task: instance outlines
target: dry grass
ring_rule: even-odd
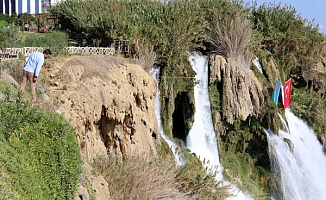
[[[0,62],[0,79],[1,83],[0,90],[0,99],[11,102],[15,102],[16,101],[19,87],[19,83],[21,79],[22,73],[22,61],[20,60],[7,60],[9,61],[4,61]]]
[[[93,164],[95,170],[105,178],[108,183],[111,196],[112,199],[116,200],[139,199],[148,199],[152,200],[159,199],[182,200],[188,200],[203,199],[208,200],[225,199],[231,195],[228,192],[228,186],[220,186],[220,183],[215,182],[215,174],[213,173],[208,174],[202,165],[201,161],[194,157],[189,160],[187,164],[181,167],[177,167],[172,156],[167,155],[163,158],[152,155],[147,157],[142,154],[126,157],[122,162],[121,158],[113,155],[109,156],[109,159],[99,158]]]
[[[325,37],[324,44],[320,58],[321,68],[318,69],[321,69],[322,72],[326,72],[326,35]]]
[[[94,55],[90,56],[87,55],[83,56],[76,56],[72,58],[67,62],[64,65],[61,69],[62,74],[63,78],[68,80],[66,81],[71,81],[71,80],[76,78],[74,74],[75,67],[77,67],[82,66],[82,67],[84,71],[82,74],[81,79],[84,79],[92,77],[98,77],[104,80],[106,80],[109,78],[108,75],[110,69],[118,66],[121,65],[133,63],[133,61],[125,58],[116,56],[98,55]]]
[[[23,67],[23,62],[20,58],[16,60],[12,60],[3,62],[0,63],[0,80],[4,82],[10,91],[6,91],[11,93],[10,94],[10,101],[14,102],[16,98],[17,99],[22,102],[28,103],[30,96],[30,92],[29,94],[30,86],[27,82],[26,87],[21,97],[20,98],[17,96],[20,83],[22,77]],[[37,100],[33,105],[44,109],[49,111],[53,111],[54,109],[50,98],[46,93],[46,86],[45,82],[47,82],[48,77],[44,77],[44,69],[42,69],[41,75],[39,81],[39,82],[36,87],[36,90]]]
[[[93,165],[97,172],[104,176],[109,185],[109,189],[112,199],[116,200],[139,199],[167,199],[176,200],[197,199],[194,197],[190,197],[176,189],[177,185],[175,178],[177,170],[172,157],[168,157],[164,159],[160,159],[156,157],[145,157],[144,155],[130,156],[121,161],[119,157],[111,155],[109,159],[97,159]]]
[[[135,46],[134,44],[136,53],[137,52],[134,57],[134,60],[135,58],[137,64],[143,67],[146,72],[149,72],[152,68],[155,62],[157,57],[155,52],[154,51],[153,46],[149,46],[145,45],[137,40],[136,39]]]
[[[45,81],[46,85],[50,85],[50,79],[52,79],[52,82],[59,82],[62,84],[72,83],[76,83],[77,79],[85,79],[93,77],[98,77],[106,81],[109,77],[108,76],[109,68],[116,66],[118,64],[123,63],[123,59],[118,58],[111,56],[104,56],[96,55],[90,56],[86,55],[82,56],[81,54],[77,56],[71,56],[66,59],[60,60],[55,59],[51,58],[45,67],[51,73],[43,73],[46,77]],[[49,76],[55,74],[54,79]]]
[[[11,84],[15,86],[17,88],[19,88],[19,83],[14,79],[15,78],[11,76],[9,70],[7,69],[2,69],[0,73],[1,73],[1,80],[9,84]]]
[[[14,189],[14,186],[10,183],[10,179],[8,173],[8,172],[1,170],[0,173],[0,186],[1,188],[0,193],[1,199],[19,199],[19,195],[17,193]]]
[[[227,58],[230,58],[239,67],[249,68],[251,59],[249,47],[250,45],[251,33],[250,22],[243,17],[241,13],[238,13],[233,15],[229,15],[220,22],[212,21],[207,31],[208,36],[208,40],[213,47],[213,51]]]
[[[183,167],[179,169],[176,178],[179,185],[179,190],[184,192],[190,195],[197,195],[206,200],[226,199],[230,197],[229,190],[229,186],[215,180],[218,173],[217,169],[205,169],[201,161],[195,157],[191,157]],[[209,163],[204,161],[207,165]]]
[[[22,59],[18,59],[16,60],[12,60],[4,61],[0,63],[0,69],[2,74],[4,73],[11,74],[9,75],[13,77],[14,81],[15,80],[18,82],[20,82],[23,70],[23,61]]]

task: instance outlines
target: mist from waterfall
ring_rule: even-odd
[[[316,137],[312,129],[310,129],[306,123],[294,115],[288,108],[285,112],[286,121],[288,122],[288,130],[280,130],[278,136],[270,132],[268,135],[269,151],[270,155],[271,167],[276,180],[280,180],[281,188],[281,194],[277,194],[277,199],[288,200],[326,200],[326,186],[325,182],[326,178],[326,157],[321,144]],[[285,121],[281,117],[282,124],[286,127]]]

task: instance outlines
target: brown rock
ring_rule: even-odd
[[[153,78],[139,65],[128,64],[129,62],[119,58],[108,56],[74,56],[63,60],[57,64],[58,67],[49,68],[45,73],[46,78],[49,82],[52,98],[56,108],[56,112],[62,114],[70,123],[75,128],[77,140],[79,144],[84,162],[90,163],[98,157],[107,157],[108,152],[117,154],[123,156],[133,152],[150,154],[156,151],[155,143],[159,143],[160,137],[155,113],[154,100],[157,88],[157,84]],[[91,183],[98,196],[101,196],[96,199],[109,199],[109,193],[102,189],[108,185],[103,178],[96,177],[92,177]],[[156,135],[154,140],[151,135]]]
[[[215,80],[221,83],[222,87],[221,95],[222,99],[222,120],[226,120],[228,123],[233,124],[235,119],[239,118],[245,121],[249,115],[256,115],[260,113],[264,103],[263,86],[257,79],[251,70],[246,68],[238,67],[231,61],[227,60],[223,57],[218,55],[210,55],[210,78],[211,82],[215,81]]]

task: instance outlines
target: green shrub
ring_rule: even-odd
[[[213,6],[212,13],[207,20],[209,24],[206,30],[207,37],[206,40],[209,44],[208,47],[210,52],[213,52],[228,58],[232,59],[238,67],[246,68],[250,67],[250,60],[252,56],[250,54],[250,41],[252,36],[252,32],[251,23],[247,18],[248,13],[239,2],[234,4],[226,1],[219,1],[219,3],[214,3],[217,5]]]
[[[239,119],[235,121],[233,125],[230,125],[228,130],[221,135],[220,148],[221,149],[220,158],[225,170],[224,173],[225,177],[233,183],[238,185],[241,190],[250,192],[256,199],[267,199],[268,194],[267,187],[267,181],[261,181],[270,179],[270,175],[260,173],[258,169],[264,169],[267,173],[269,170],[269,161],[268,152],[266,146],[268,145],[266,135],[262,129],[262,124],[256,117],[251,117],[244,121]]]
[[[296,11],[292,6],[285,6],[283,7],[279,4],[264,4],[257,8],[252,8],[251,13],[251,18],[254,25],[253,29],[259,32],[257,39],[260,40],[261,48],[270,53],[277,58],[284,67],[284,71],[288,74],[293,69],[299,66],[306,67],[310,67],[318,60],[323,44],[324,38],[323,34],[319,32],[318,26],[299,16]]]
[[[176,178],[179,183],[179,190],[192,195],[196,194],[202,199],[225,199],[230,196],[228,191],[229,185],[222,186],[222,183],[216,181],[216,176],[218,172],[217,169],[209,169],[205,168],[200,160],[196,156],[191,156],[188,160],[186,164],[179,168],[177,173]],[[204,160],[205,164],[209,164],[209,162]]]
[[[313,128],[313,129],[316,133],[318,138],[320,139],[324,137],[326,125],[326,118],[325,114],[326,108],[326,101],[325,96],[321,93],[323,93],[323,91],[319,92],[316,92],[312,90],[308,90],[304,88],[299,89],[295,88],[293,88],[293,93],[291,97],[291,109],[295,115],[304,120],[308,123],[309,126]]]
[[[62,32],[48,32],[50,33],[40,34],[30,34],[27,36],[22,44],[22,46],[33,47],[41,47],[50,48],[53,54],[55,55],[59,53],[64,47],[68,46],[68,41],[66,33]]]
[[[15,104],[0,102],[0,115],[1,119],[0,126],[0,141],[1,145],[0,150],[1,155],[0,168],[2,176],[0,176],[0,188],[6,189],[0,192],[2,198],[19,199],[65,199],[69,200],[74,198],[78,182],[78,177],[80,173],[81,163],[81,158],[74,131],[72,127],[62,117],[55,114],[46,112],[34,107],[30,107],[19,104]]]
[[[1,26],[0,37],[0,43],[1,47],[18,47],[20,43],[20,40],[18,32],[19,29],[20,28],[13,23],[6,27],[6,29],[2,29],[2,27]]]
[[[230,151],[226,151],[221,154],[221,162],[223,162],[224,170],[224,175],[231,183],[239,186],[242,191],[248,191],[255,199],[264,200],[269,199],[268,189],[268,181],[272,179],[272,175],[271,172],[266,170],[266,169],[259,166],[255,166],[254,161],[248,153],[234,152]]]

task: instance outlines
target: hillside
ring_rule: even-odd
[[[41,82],[46,90],[45,94],[38,96],[38,107],[63,116],[74,129],[83,162],[82,171],[76,198],[84,198],[108,199],[111,193],[107,177],[111,170],[116,169],[112,166],[104,171],[98,169],[99,160],[103,165],[107,160],[113,159],[112,154],[124,159],[127,164],[131,156],[140,154],[150,156],[157,153],[162,154],[162,139],[159,134],[155,115],[154,100],[157,88],[157,84],[151,76],[134,60],[122,58],[118,56],[71,56],[61,55],[47,60],[46,64],[42,70]],[[264,181],[257,185],[249,182],[240,174],[234,174],[233,169],[228,167],[226,156],[230,158],[237,159],[231,151],[237,151],[245,145],[246,141],[250,141],[251,157],[263,166],[268,167],[267,152],[263,151],[266,141],[259,132],[259,128],[255,130],[257,120],[265,123],[265,127],[276,128],[275,116],[269,110],[263,109],[269,101],[268,90],[269,84],[258,82],[256,77],[261,78],[255,68],[250,69],[240,69],[221,56],[210,56],[210,81],[212,85],[219,83],[226,93],[222,95],[220,112],[213,112],[215,130],[221,145],[221,159],[226,168],[227,177],[231,180],[235,177],[240,177],[240,183],[252,192],[256,190],[258,196],[264,195],[257,191],[261,186],[266,187],[273,182],[270,175],[264,176],[256,171],[250,179]],[[247,129],[246,121],[226,130],[223,124],[226,120],[235,124],[239,123],[237,118],[247,119],[251,115],[251,129]],[[1,81],[17,88],[16,82],[6,74],[2,74]],[[184,199],[191,199],[195,193],[190,195],[170,191],[169,193]],[[323,73],[322,59],[315,72]],[[241,169],[250,171],[255,168],[252,163]],[[276,65],[268,65],[263,68],[271,70]],[[242,141],[233,135],[242,133]],[[259,136],[248,136],[246,130]],[[211,91],[212,101],[216,98],[214,91]],[[174,138],[183,138],[179,135],[173,135]],[[25,100],[29,99],[26,93]],[[218,104],[212,104],[214,108]],[[176,175],[170,174],[170,178]],[[173,188],[173,184],[167,187]],[[242,92],[238,93],[240,87]],[[224,74],[223,79],[220,74]],[[224,131],[228,131],[227,136]]]
[[[248,7],[237,1],[172,1],[167,3],[148,1],[100,1],[94,0],[84,1],[73,0],[63,2],[51,8],[50,12],[61,20],[63,30],[70,30],[69,37],[76,40],[80,46],[114,46],[119,53],[122,46],[115,46],[117,42],[128,42],[127,52],[113,56],[81,56],[63,55],[61,51],[67,39],[63,32],[57,35],[45,35],[41,41],[33,34],[24,41],[16,39],[14,29],[1,32],[9,37],[1,45],[42,45],[52,47],[55,56],[48,60],[42,71],[38,96],[38,107],[64,117],[74,129],[83,162],[77,195],[77,199],[170,199],[225,199],[228,195],[225,189],[214,182],[214,174],[207,174],[201,162],[186,147],[187,138],[195,122],[195,71],[189,61],[189,52],[195,51],[207,59],[209,100],[214,130],[224,175],[232,183],[259,200],[282,197],[284,191],[277,172],[272,170],[273,164],[268,147],[269,136],[265,130],[271,131],[277,135],[284,126],[280,119],[285,114],[280,97],[277,104],[271,99],[276,79],[283,83],[288,79],[292,79],[291,111],[297,116],[305,120],[314,131],[320,143],[326,147],[325,122],[325,82],[325,36],[318,31],[318,25],[301,18],[293,7],[274,4],[257,7]],[[4,102],[15,102],[21,67],[18,63],[2,64],[1,91]],[[166,136],[177,144],[176,150],[185,158],[185,165],[176,166],[171,151],[159,133],[155,112],[154,101],[156,90],[160,90],[160,104],[162,128]],[[147,73],[152,66],[160,67],[159,84]],[[262,67],[255,66],[251,61],[256,58]],[[25,93],[22,105],[26,104],[29,93]],[[291,141],[285,139],[285,146],[291,147]],[[199,129],[198,136],[207,136]]]
[[[108,151],[124,157],[128,155],[137,153],[141,154],[156,153],[156,145],[160,143],[160,137],[157,126],[153,101],[157,87],[155,82],[151,76],[144,71],[142,67],[122,58],[110,56],[72,56],[56,62],[51,62],[44,70],[44,74],[43,78],[48,86],[51,96],[51,102],[56,112],[63,115],[75,129],[82,156],[85,163],[92,163],[97,159],[101,157],[108,158]],[[97,188],[97,199],[106,199],[108,194],[105,190]]]

